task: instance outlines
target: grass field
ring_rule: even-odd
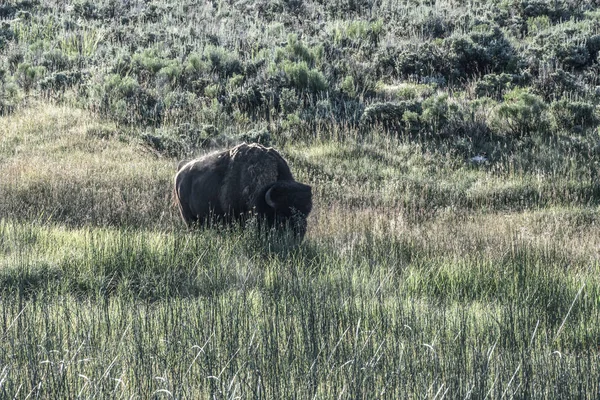
[[[1,387],[5,397],[131,397],[340,397],[354,398],[391,397],[595,397],[599,390],[600,284],[598,209],[593,200],[594,187],[571,179],[465,166],[440,154],[422,152],[419,144],[399,143],[382,146],[327,142],[285,149],[297,176],[315,186],[315,212],[310,216],[308,237],[300,247],[290,249],[254,238],[251,230],[186,232],[170,200],[170,182],[175,169],[173,160],[154,156],[138,143],[121,140],[89,138],[89,132],[111,126],[84,112],[63,107],[41,106],[4,118],[1,193],[4,218],[0,224],[2,368]]]
[[[0,3],[0,398],[347,398],[474,398],[599,398],[600,392],[600,185],[599,78],[600,27],[594,2],[505,0],[499,1],[214,1],[67,1],[38,0]],[[312,185],[314,206],[304,243],[290,247],[282,235],[258,236],[252,226],[187,231],[172,201],[173,180],[178,161],[245,140],[273,145],[286,157],[297,180]]]

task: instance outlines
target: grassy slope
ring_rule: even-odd
[[[464,166],[464,160],[426,152],[414,141],[381,145],[323,142],[284,148],[298,178],[315,186],[315,210],[305,244],[294,250],[267,250],[249,231],[185,233],[170,201],[170,183],[176,162],[158,155],[111,124],[85,112],[63,107],[39,106],[3,119],[0,164],[3,220],[0,224],[0,286],[4,294],[0,314],[2,386],[5,395],[33,393],[51,397],[152,395],[240,397],[360,397],[435,396],[438,391],[452,397],[512,395],[542,397],[565,393],[591,397],[598,391],[599,281],[597,209],[584,199],[558,193],[540,202],[539,197],[507,197],[502,208],[493,199],[510,186],[518,193],[539,187],[561,188],[566,179]],[[23,203],[32,192],[38,196]]]

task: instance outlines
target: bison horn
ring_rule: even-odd
[[[272,188],[273,187],[269,188],[265,195],[265,200],[268,205],[273,208],[276,208],[276,203],[272,200],[271,195]]]

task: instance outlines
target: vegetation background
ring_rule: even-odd
[[[0,3],[0,393],[3,398],[505,398],[598,398],[600,394],[600,129],[600,3],[590,0],[278,0],[274,1],[116,0],[19,0]],[[242,141],[259,142],[282,150],[298,180],[312,185],[315,199],[305,242],[290,249],[280,237],[265,239],[249,229],[186,231],[172,202],[172,181],[178,161]]]

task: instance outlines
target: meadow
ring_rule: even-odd
[[[347,0],[213,1],[85,1],[21,0],[0,4],[0,398],[431,398],[598,398],[600,394],[600,90],[600,15],[593,1],[508,0],[454,1]],[[188,231],[173,204],[173,180],[178,161],[243,141],[273,145],[286,157],[297,180],[313,185],[314,205],[304,243],[291,247],[282,234],[258,235],[253,225]]]

